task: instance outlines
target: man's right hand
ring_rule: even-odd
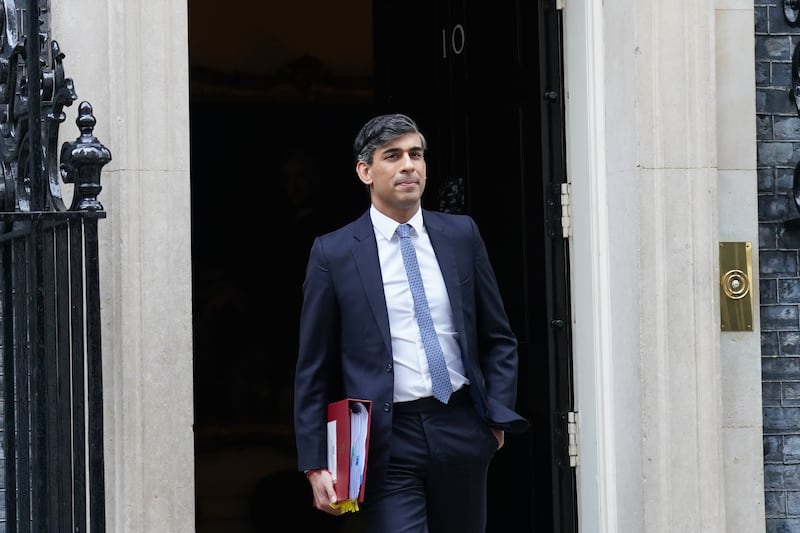
[[[331,473],[326,469],[311,470],[306,474],[312,488],[314,499],[314,507],[322,511],[335,516],[342,514],[341,510],[331,506],[337,502]]]

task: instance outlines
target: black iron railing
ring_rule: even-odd
[[[90,103],[80,103],[76,122],[80,133],[75,141],[65,143],[58,152],[59,125],[66,119],[63,109],[77,99],[72,81],[64,76],[63,55],[49,32],[49,4],[47,0],[0,1],[0,305],[3,405],[0,422],[2,430],[5,500],[5,532],[105,532],[102,369],[98,245],[98,221],[106,216],[99,199],[101,168],[112,159],[110,152],[93,135],[95,120]],[[62,183],[71,185],[72,201],[68,209],[62,195]]]

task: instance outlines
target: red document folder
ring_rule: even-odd
[[[337,500],[341,505],[347,501],[363,503],[369,439],[369,428],[371,424],[371,401],[348,398],[328,404],[328,467],[333,477]],[[363,445],[363,457],[354,457],[353,450],[362,448],[352,441],[353,419],[353,413],[356,403],[362,404],[366,409],[366,439]],[[351,480],[351,460],[363,460],[363,475],[360,480],[356,479]],[[350,482],[360,483],[357,499],[350,498]],[[357,504],[354,509],[347,510],[357,510]]]

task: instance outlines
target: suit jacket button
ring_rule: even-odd
[[[383,407],[384,412],[390,412],[391,410],[391,404],[389,403],[385,403],[384,402]]]
[[[393,364],[392,363],[388,363],[385,368],[387,372],[391,372],[393,368]]]

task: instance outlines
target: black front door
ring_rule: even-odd
[[[560,22],[553,0],[482,3],[464,0],[408,0],[401,5],[383,0],[361,0],[338,6],[326,25],[311,25],[287,4],[248,1],[252,20],[270,21],[260,38],[271,55],[280,51],[287,36],[297,37],[287,48],[285,62],[271,70],[243,75],[202,55],[213,48],[217,28],[241,28],[239,10],[220,11],[215,2],[191,2],[193,280],[195,352],[196,531],[249,533],[274,530],[280,516],[291,516],[296,527],[324,526],[326,531],[358,532],[358,517],[332,522],[311,507],[308,483],[296,470],[291,415],[291,393],[299,298],[309,239],[362,214],[369,201],[354,172],[350,146],[359,125],[377,112],[405,112],[416,118],[429,141],[427,207],[471,214],[480,224],[520,347],[521,366],[518,409],[533,422],[531,432],[510,437],[491,465],[489,533],[577,532],[574,471],[566,454],[564,421],[572,406],[567,247],[560,226],[559,186],[565,181]],[[351,54],[338,60],[312,55],[343,36],[363,36],[364,45],[355,48],[367,63],[372,52],[374,69],[371,79],[346,77],[328,63],[350,63]],[[224,45],[253,56],[248,64],[260,64],[265,49],[249,46],[250,31],[231,29]],[[268,267],[261,260],[268,233],[287,240],[267,255],[280,257],[279,265]],[[315,191],[311,218],[298,196]],[[372,6],[372,29],[359,18]],[[241,190],[251,191],[243,205],[233,200]],[[329,4],[311,2],[304,9],[318,11]]]
[[[416,118],[429,138],[427,208],[471,214],[478,222],[487,245],[513,327],[520,342],[520,380],[518,409],[533,422],[531,432],[511,437],[491,465],[489,532],[576,532],[575,477],[566,450],[566,419],[572,405],[566,243],[560,228],[560,185],[565,181],[562,121],[559,13],[552,2],[475,2],[467,0],[420,0],[406,2],[400,17],[395,4],[383,0],[374,2],[376,104],[380,110],[404,112]]]

